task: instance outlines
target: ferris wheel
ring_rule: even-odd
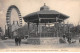
[[[11,24],[11,13],[13,9],[15,9],[17,13],[19,18],[19,23],[21,27],[22,25],[22,19],[21,14],[19,10],[15,5],[12,5],[8,8],[6,16],[6,21],[8,28]]]

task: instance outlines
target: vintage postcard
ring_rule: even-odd
[[[80,0],[0,0],[0,52],[80,52]]]

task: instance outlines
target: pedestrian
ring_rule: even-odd
[[[67,40],[70,45],[71,43],[71,38],[69,34],[67,37]]]
[[[19,46],[18,45],[18,37],[16,37],[15,40],[15,45]]]
[[[20,38],[19,36],[18,41],[19,47],[21,44],[21,36]]]

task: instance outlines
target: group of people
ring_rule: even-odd
[[[63,40],[62,39],[60,39],[60,42],[62,41],[63,43],[65,40],[67,40],[67,42],[70,44],[76,41],[72,41],[71,39],[72,39],[70,35],[67,35],[67,36],[64,34],[62,37],[63,37]],[[19,45],[19,46],[21,45],[21,37],[18,36],[15,38],[15,45],[17,45],[18,46]],[[79,42],[80,42],[80,39],[79,39]],[[64,40],[64,41],[63,41]]]
[[[67,41],[70,45],[71,41],[71,36],[69,35],[66,36],[64,33],[63,38],[63,39],[67,39]]]
[[[18,45],[20,46],[21,44],[21,37],[18,37],[18,35],[15,39],[15,45],[19,46]]]

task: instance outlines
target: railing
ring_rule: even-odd
[[[31,37],[38,37],[36,38],[41,37],[55,37],[57,36],[53,34],[55,33],[37,33],[39,34],[34,33],[30,33],[29,36],[29,37],[33,38]]]

